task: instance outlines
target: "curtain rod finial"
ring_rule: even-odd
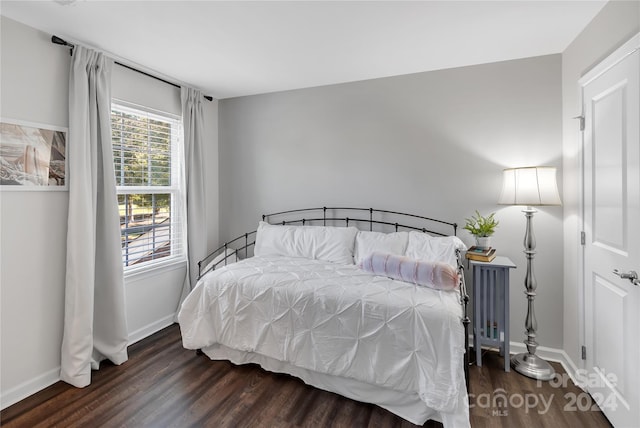
[[[51,41],[52,43],[68,47],[72,48],[71,49],[69,53],[70,53],[71,56],[73,54],[73,50],[75,47],[74,45],[68,42],[57,36],[53,35],[52,34]]]
[[[51,38],[51,42],[55,44],[64,45],[68,45],[68,43],[64,40],[58,37],[59,36],[52,35]]]
[[[52,43],[60,45],[69,47],[73,49],[75,47],[74,45],[59,37],[54,35],[51,36],[51,41]]]

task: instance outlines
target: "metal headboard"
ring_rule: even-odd
[[[440,236],[457,235],[457,224],[428,217],[400,212],[370,208],[336,207],[316,207],[283,211],[269,214],[262,215],[262,220],[271,224],[280,224],[284,225],[293,224],[307,225],[356,226],[367,224],[371,232],[376,225],[380,228],[392,228],[396,231],[402,229],[419,231]],[[244,258],[249,257],[249,249],[255,245],[255,238],[256,230],[243,234],[225,243],[213,251],[204,259],[198,263],[199,271],[198,279],[209,271],[214,269],[220,265],[226,265],[229,258],[236,257]],[[202,271],[205,266],[221,254],[225,255],[213,267]],[[408,223],[412,220],[427,224],[426,227]],[[403,223],[393,221],[388,217],[403,219]],[[346,215],[353,212],[354,216]]]
[[[396,232],[401,227],[407,229],[416,230],[441,236],[456,235],[457,231],[457,224],[423,216],[393,211],[370,208],[334,207],[322,207],[318,208],[311,208],[291,210],[268,214],[262,216],[263,221],[273,224],[289,224],[313,222],[321,222],[324,227],[327,223],[344,222],[346,227],[352,223],[363,222],[369,224],[369,230],[373,230],[373,225],[383,225],[395,227]],[[431,228],[419,227],[376,219],[374,218],[374,214],[383,215],[387,214],[390,215],[422,220],[436,224],[450,226],[453,233],[444,233]],[[293,214],[318,212],[322,210],[322,217],[302,218],[303,219],[274,221],[274,218],[286,216]],[[335,215],[344,212],[357,212],[358,214],[367,213],[369,214],[368,218],[359,218]]]

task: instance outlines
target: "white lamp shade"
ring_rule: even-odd
[[[498,204],[507,205],[521,205],[530,206],[553,205],[561,205],[556,179],[556,168],[552,167],[526,167],[506,169],[503,172],[503,185]]]

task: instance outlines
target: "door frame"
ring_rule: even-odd
[[[579,94],[581,108],[580,121],[584,124],[585,107],[584,92],[584,88],[590,83],[632,54],[636,51],[640,49],[640,33],[637,33],[590,70],[582,77],[578,80]],[[586,245],[580,243],[578,253],[578,321],[579,319],[578,332],[581,346],[585,346],[587,340],[586,333],[586,300],[585,291],[586,279],[585,275],[586,261]],[[584,192],[585,186],[585,133],[580,128],[580,164],[578,185],[579,225],[582,234],[585,230],[585,196]],[[581,358],[578,364],[579,368],[584,370],[587,367],[586,360]]]

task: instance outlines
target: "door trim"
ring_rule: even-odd
[[[578,85],[581,109],[580,117],[584,118],[585,112],[584,87],[608,71],[626,58],[640,49],[640,33],[637,33],[613,52],[583,75],[578,81]],[[578,333],[581,344],[585,345],[587,341],[586,332],[586,311],[585,288],[586,280],[585,276],[586,258],[586,245],[577,244],[581,247],[578,252],[578,319],[579,317]],[[585,197],[584,193],[585,183],[585,147],[584,130],[582,130],[579,137],[580,145],[580,159],[578,199],[579,224],[582,232],[585,230]],[[578,364],[582,370],[587,367],[586,360],[581,359]]]
[[[578,81],[581,94],[581,100],[583,103],[583,87],[587,85],[596,79],[640,48],[640,33],[638,33],[613,52],[581,77]]]

